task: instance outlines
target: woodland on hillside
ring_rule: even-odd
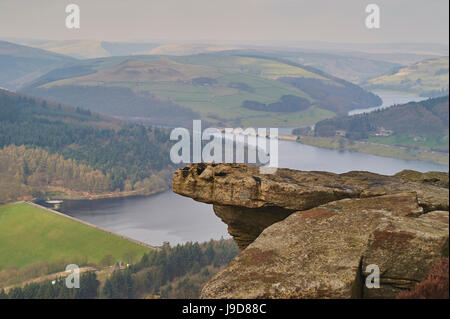
[[[395,105],[386,109],[379,110],[367,113],[350,116],[345,116],[324,120],[317,123],[313,134],[318,137],[332,137],[339,133],[352,140],[362,140],[370,138],[379,142],[391,142],[401,144],[422,144],[431,148],[443,150],[448,150],[449,122],[449,97],[445,96],[446,97],[434,98],[419,102],[412,102],[401,105]],[[301,129],[294,132],[299,133]]]
[[[49,186],[65,190],[86,191],[94,194],[98,194],[112,191],[112,186],[110,177],[103,174],[101,171],[92,169],[90,166],[78,163],[72,159],[64,159],[63,155],[55,154],[50,154],[41,148],[32,148],[28,149],[23,146],[9,145],[0,150],[0,202],[9,202],[24,196],[29,195],[36,197],[41,197],[45,196],[44,190],[47,190]]]
[[[170,144],[168,129],[157,128],[134,124],[124,124],[101,116],[79,108],[72,108],[20,95],[0,91],[0,147],[4,162],[0,167],[1,184],[9,182],[12,177],[14,187],[9,183],[9,195],[4,195],[0,200],[13,199],[12,194],[35,194],[37,187],[50,187],[57,186],[71,190],[82,191],[96,194],[113,191],[135,191],[147,193],[157,189],[167,189],[169,177],[172,169],[168,151]],[[16,164],[9,167],[6,162]]]

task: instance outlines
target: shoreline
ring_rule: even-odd
[[[0,202],[0,206],[17,203],[24,202],[32,202],[52,200],[73,201],[91,201],[107,199],[120,199],[131,198],[148,197],[160,194],[165,192],[171,190],[171,186],[167,188],[162,188],[152,191],[143,193],[137,192],[127,192],[111,193],[95,195],[83,196],[76,195],[74,196],[67,195],[57,196],[51,196],[44,198],[39,198],[28,196],[24,196],[18,199],[12,200],[13,201]]]
[[[374,155],[387,158],[393,158],[407,160],[411,160],[432,163],[445,166],[449,166],[449,153],[434,151],[418,148],[416,149],[405,146],[399,146],[375,143],[366,141],[355,141],[349,144],[349,140],[344,138],[326,137],[318,137],[289,134],[278,134],[278,140],[293,142],[320,148],[339,151],[343,150],[351,152],[356,152]],[[269,137],[266,135],[261,135],[257,133],[250,135]],[[220,128],[221,134],[226,129]],[[340,141],[344,142],[343,146],[340,145]]]
[[[338,151],[343,150],[351,152],[356,152],[375,155],[381,157],[420,161],[430,163],[446,166],[449,166],[449,154],[435,151],[429,151],[421,149],[414,149],[402,146],[396,146],[384,144],[380,144],[363,141],[356,141],[352,144],[349,144],[347,139],[341,139],[326,137],[299,136],[299,143],[315,147],[334,150]],[[344,141],[344,145],[342,147],[339,142],[340,140]]]
[[[146,197],[162,193],[171,189],[170,186],[166,188],[159,188],[155,190],[144,192],[137,191],[121,192],[111,193],[92,195],[76,195],[72,196],[68,195],[58,196],[50,196],[46,198],[33,198],[28,201],[35,201],[40,200],[44,201],[49,200],[71,200],[75,201],[82,200],[91,200],[114,199],[126,198],[141,197]]]

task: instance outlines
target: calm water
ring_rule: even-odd
[[[61,208],[62,211],[70,215],[110,230],[153,245],[158,246],[168,240],[172,245],[189,241],[205,241],[229,237],[226,227],[214,213],[211,205],[200,203],[188,198],[180,196],[169,191],[164,193],[149,197],[106,200],[65,202]],[[423,162],[389,158],[385,158],[368,154],[343,151],[328,150],[287,141],[279,141],[279,167],[303,170],[324,170],[339,173],[355,170],[360,170],[389,175],[394,174],[404,169],[412,169],[424,172],[432,170],[443,171],[449,171],[446,166]],[[398,103],[408,102],[410,97],[403,97],[390,95],[382,98],[388,101]]]
[[[301,144],[287,141],[279,141],[279,167],[301,170],[323,170],[338,173],[342,173],[350,171],[368,171],[381,174],[392,175],[404,169],[411,169],[423,172],[430,171],[449,171],[447,166],[424,162],[382,157],[368,154],[355,152],[330,150]]]
[[[351,111],[347,114],[352,115],[364,113],[368,113],[378,109],[383,109],[391,106],[397,104],[404,104],[410,102],[418,102],[427,99],[427,98],[417,96],[413,95],[391,94],[382,94],[378,93],[377,95],[379,95],[383,102],[381,106],[362,109],[357,109]]]
[[[214,213],[211,205],[197,202],[189,198],[177,195],[168,191],[153,196],[115,199],[75,201],[65,201],[60,210],[69,215],[110,230],[147,243],[155,246],[159,246],[166,241],[173,245],[190,241],[205,241],[229,237],[226,226]]]

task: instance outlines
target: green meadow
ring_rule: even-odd
[[[105,256],[112,255],[114,259],[124,261],[132,257],[133,261],[139,260],[150,249],[100,230],[57,215],[43,209],[40,209],[25,203],[19,203],[0,206],[0,271],[9,268],[19,268],[41,262],[49,263],[64,260],[75,263],[81,259],[91,264],[99,264]]]

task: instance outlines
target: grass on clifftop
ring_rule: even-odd
[[[0,206],[0,271],[12,267],[19,268],[39,262],[54,262],[63,260],[77,264],[81,259],[89,263],[99,264],[105,256],[111,255],[117,260],[121,260],[125,262],[132,257],[133,261],[138,261],[149,249],[95,228],[91,227],[24,203]]]

